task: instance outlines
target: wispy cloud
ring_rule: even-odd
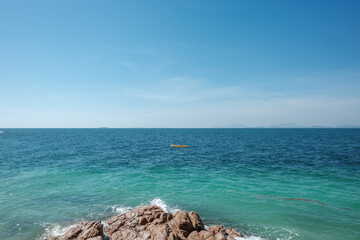
[[[121,62],[120,64],[123,66],[130,68],[131,68],[135,67],[135,63],[131,62]]]

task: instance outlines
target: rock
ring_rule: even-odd
[[[140,217],[139,219],[139,223],[137,224],[142,225],[146,225],[144,224],[148,223],[146,218],[144,217]]]
[[[75,226],[77,227],[72,228],[65,232],[65,235],[64,233],[63,238],[68,239],[75,239],[82,231],[81,227],[79,226]]]
[[[166,235],[163,233],[159,232],[156,236],[154,240],[166,240]]]
[[[140,240],[140,238],[138,236],[136,231],[129,229],[124,228],[120,230],[122,231],[117,231],[111,235],[111,240],[131,240],[129,239],[136,240]]]
[[[241,237],[242,234],[231,228],[225,228],[221,225],[210,226],[208,230],[204,230],[204,225],[199,215],[195,212],[180,211],[173,215],[164,211],[158,206],[150,206],[138,207],[121,215],[112,217],[106,221],[107,225],[104,234],[103,229],[103,224],[99,221],[84,221],[80,222],[66,232],[61,236],[52,237],[48,240],[102,240],[106,239],[113,240],[235,240],[234,237]]]
[[[166,237],[168,236],[170,232],[169,228],[166,224],[163,224],[159,225],[149,225],[147,231],[151,236],[156,236],[160,233],[164,235]]]
[[[212,232],[203,230],[204,231],[202,231],[199,233],[202,238],[208,240],[206,239],[210,239],[209,238],[214,236]]]
[[[195,230],[199,232],[203,230],[204,230],[204,224],[203,224],[201,219],[197,213],[193,211],[190,211],[188,215],[191,221],[192,225]]]
[[[168,238],[166,239],[169,240],[182,240],[174,233],[170,233]]]
[[[95,237],[87,239],[88,240],[103,240],[103,237],[99,236],[97,237]]]
[[[229,227],[228,227],[225,232],[227,232],[225,233],[234,237],[243,237],[241,233]]]
[[[209,231],[213,233],[213,235],[215,235],[220,232],[221,233],[224,235],[226,235],[226,229],[221,225],[212,225],[214,226],[210,226],[208,230]]]
[[[180,211],[175,214],[174,218],[178,224],[178,227],[183,230],[191,232],[194,230],[192,223],[186,211]]]
[[[190,240],[201,240],[205,239],[198,233],[200,232],[194,231],[190,233],[187,239]]]
[[[82,240],[95,240],[99,239],[101,240],[103,237],[103,224],[99,221],[83,221],[78,223],[75,227],[71,228],[67,231],[61,236],[57,237],[51,237],[50,240],[61,240],[66,239],[73,240],[71,239]]]
[[[218,240],[226,240],[226,239],[225,235],[220,232],[219,232],[215,235],[215,239]]]

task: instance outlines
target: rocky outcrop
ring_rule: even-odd
[[[104,235],[103,230],[103,224],[99,221],[84,221],[77,223],[75,227],[70,228],[66,233],[61,236],[51,237],[50,240],[76,240],[103,240]]]
[[[180,211],[173,214],[165,212],[158,206],[151,205],[151,206],[138,207],[121,215],[113,217],[107,220],[104,229],[104,224],[99,221],[83,221],[77,224],[76,227],[71,228],[61,236],[51,237],[50,240],[233,240],[237,237],[242,237],[242,234],[231,228],[226,228],[221,225],[211,226],[206,230],[200,217],[197,213],[192,211],[188,213],[185,211]]]

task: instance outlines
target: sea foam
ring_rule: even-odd
[[[168,206],[163,200],[159,198],[156,198],[151,201],[150,202],[151,205],[155,205],[161,208],[164,212],[168,212],[174,214],[176,212],[180,211],[181,209],[176,208]]]

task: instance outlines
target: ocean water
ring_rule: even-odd
[[[206,225],[220,224],[240,230],[249,239],[360,239],[360,129],[0,129],[0,225],[0,238],[9,240],[42,239],[49,235],[58,233],[80,220],[102,220],[140,205],[157,204],[166,211],[173,212],[179,209],[197,211]],[[188,148],[171,148],[170,144],[190,145]]]

